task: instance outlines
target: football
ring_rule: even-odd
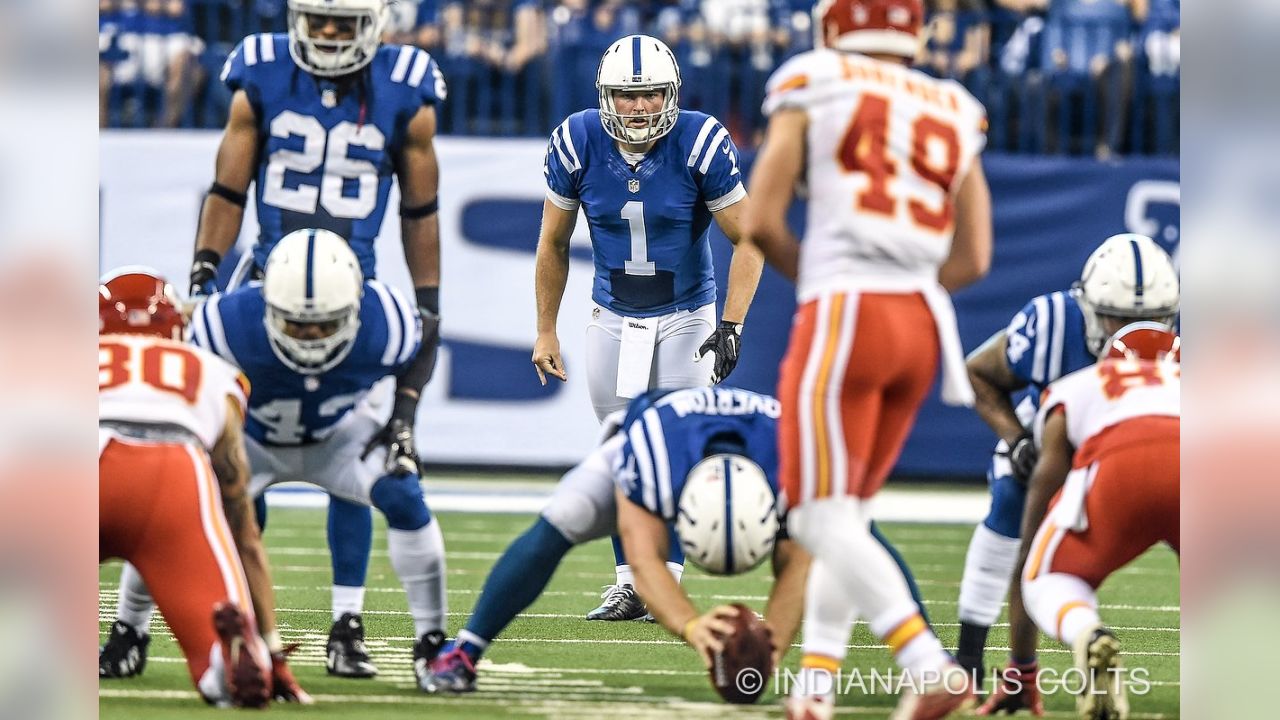
[[[755,702],[763,692],[772,673],[772,639],[770,630],[750,608],[740,604],[733,604],[738,613],[731,621],[735,630],[724,644],[723,650],[713,655],[713,662],[709,671],[711,682],[716,691],[726,702],[736,704],[750,704]]]

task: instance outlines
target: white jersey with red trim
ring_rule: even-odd
[[[798,291],[801,300],[868,279],[889,279],[900,274],[917,281],[936,281],[937,269],[947,259],[954,231],[954,195],[985,145],[985,109],[956,81],[936,79],[904,66],[852,53],[818,49],[800,54],[783,64],[770,78],[763,110],[767,116],[783,109],[802,109],[808,114],[807,153],[807,182],[809,197],[805,235],[801,248]]]
[[[1104,359],[1096,364],[1065,376],[1050,385],[1045,392],[1034,425],[1037,445],[1042,441],[1044,425],[1049,415],[1059,407],[1065,412],[1066,428],[1069,443],[1080,449],[1089,440],[1108,428],[1130,419],[1149,416],[1180,417],[1180,367],[1179,363],[1120,359]]]
[[[221,436],[227,420],[227,397],[234,398],[244,410],[249,390],[248,381],[238,369],[209,352],[181,342],[144,335],[110,334],[99,337],[99,421],[119,421],[144,424],[179,426],[193,433],[207,449],[211,449]]]

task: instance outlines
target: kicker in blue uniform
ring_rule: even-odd
[[[468,692],[475,689],[475,662],[506,626],[544,591],[562,558],[574,546],[616,533],[618,526],[617,490],[635,505],[670,525],[674,524],[690,471],[708,456],[724,454],[744,456],[762,469],[770,488],[777,492],[777,421],[780,406],[774,397],[719,385],[714,387],[650,391],[633,400],[627,408],[606,419],[600,445],[563,477],[536,523],[512,542],[490,572],[481,595],[463,631],[438,657],[422,689],[428,692]],[[909,571],[902,566],[918,603],[921,599]]]

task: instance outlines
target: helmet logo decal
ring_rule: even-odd
[[[1144,282],[1143,271],[1140,248],[1137,240],[1132,238],[1129,241],[1134,255],[1135,269],[1135,308],[1140,309],[1143,307],[1143,296]]]
[[[308,302],[314,299],[314,260],[316,232],[313,228],[309,233],[306,253],[305,266],[305,297]]]
[[[641,43],[641,37],[637,35],[632,37],[632,71],[633,81],[640,82],[642,78]]]

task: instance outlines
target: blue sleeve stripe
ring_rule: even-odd
[[[635,459],[641,487],[643,504],[649,511],[658,513],[658,505],[657,494],[652,462],[644,432],[641,423],[633,422],[628,430],[628,436]]]
[[[398,311],[403,330],[404,341],[401,350],[396,359],[396,364],[401,365],[409,360],[422,342],[422,328],[417,312],[400,291],[393,287],[387,287]]]
[[[1036,311],[1035,324],[1035,342],[1033,366],[1031,376],[1032,381],[1042,385],[1047,384],[1046,371],[1046,364],[1050,342],[1050,326],[1051,319],[1046,298],[1040,295],[1033,302]]]
[[[221,357],[239,367],[240,365],[230,348],[225,332],[219,308],[222,296],[216,294],[204,303],[206,317],[212,349]]]
[[[399,315],[394,306],[394,302],[385,288],[380,282],[370,280],[367,284],[377,295],[382,307],[384,320],[387,331],[387,340],[385,350],[380,363],[385,366],[393,366],[402,348],[403,329],[402,322],[396,322]]]
[[[431,58],[429,54],[419,49],[415,53],[415,57],[413,66],[409,74],[408,84],[415,88],[420,87],[429,67]]]
[[[662,517],[669,520],[675,517],[674,503],[669,459],[662,429],[657,410],[651,407],[643,413],[642,417],[648,434],[657,483],[657,491]]]
[[[571,132],[569,119],[566,119],[557,129],[555,134],[560,140],[563,145],[563,152],[561,152],[562,163],[572,172],[575,172],[581,169],[581,162],[574,146]],[[566,152],[569,159],[565,158],[564,152]]]
[[[710,143],[708,143],[707,149],[703,156],[703,160],[699,168],[699,173],[704,175],[707,173],[711,163],[715,158],[717,154],[717,149],[722,141],[729,136],[726,128],[720,127]]]
[[[1050,353],[1049,373],[1048,380],[1055,380],[1061,376],[1065,336],[1065,300],[1062,292],[1055,292],[1050,297],[1053,308],[1053,329]]]
[[[260,45],[260,58],[263,63],[275,62],[275,49],[272,35],[267,33],[257,35]]]
[[[401,46],[398,56],[390,77],[391,81],[396,83],[403,82],[408,72],[410,62],[415,53],[415,48],[411,46]]]
[[[567,172],[571,173],[577,170],[566,153],[561,138],[561,127],[552,133],[551,141],[551,145],[554,149],[558,157],[561,164]]]
[[[692,150],[687,161],[687,166],[691,168],[695,166],[703,148],[706,140],[714,128],[718,124],[714,117],[708,117],[701,128],[693,144]]]

